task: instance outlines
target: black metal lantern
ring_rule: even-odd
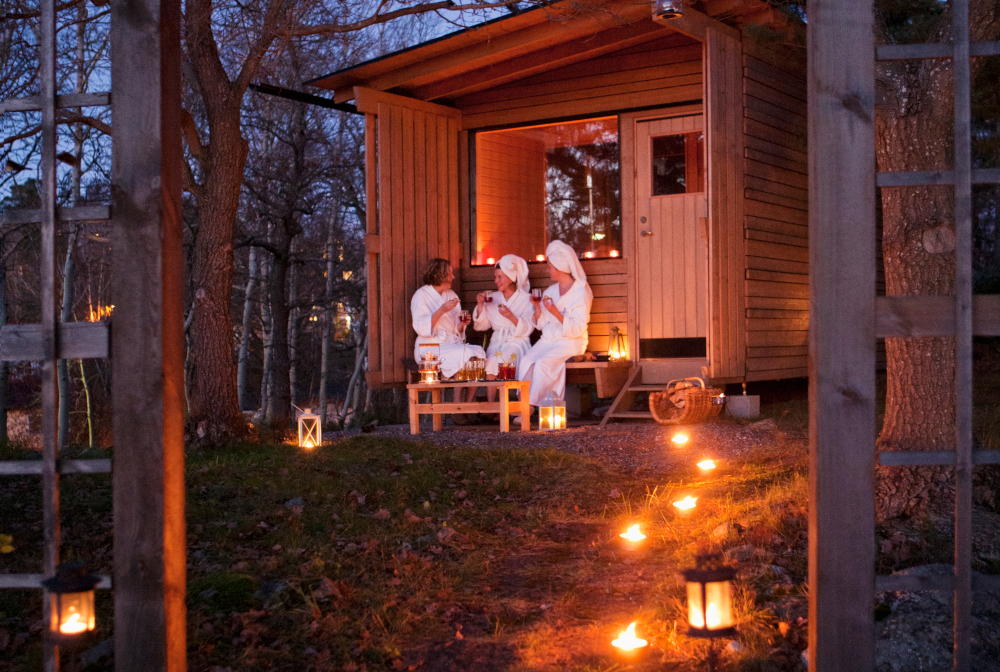
[[[662,19],[670,19],[680,17],[683,13],[683,0],[657,0],[655,10],[655,17]]]
[[[79,562],[69,562],[58,565],[56,575],[41,583],[50,593],[52,599],[49,631],[60,639],[91,631],[95,628],[94,588],[100,581],[99,577],[89,574],[84,564]]]
[[[696,568],[684,570],[683,575],[687,584],[689,637],[713,638],[734,635],[735,631],[732,614],[731,582],[737,572],[733,567],[720,564],[721,555],[716,554],[696,556]]]

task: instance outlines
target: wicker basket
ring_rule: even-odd
[[[702,378],[686,378],[671,381],[663,392],[654,392],[649,395],[649,408],[654,418],[658,423],[666,425],[691,424],[701,422],[720,413],[722,408],[721,404],[713,403],[713,399],[723,394],[722,390],[706,387]]]

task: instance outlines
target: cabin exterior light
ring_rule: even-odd
[[[298,447],[306,449],[312,449],[317,447],[322,443],[320,420],[319,415],[311,413],[311,409],[307,408],[298,416]]]
[[[77,635],[94,630],[95,624],[94,589],[100,581],[99,577],[89,574],[84,564],[79,562],[66,562],[57,566],[56,575],[41,583],[51,594],[51,614],[49,628],[50,634],[59,639],[71,638]]]
[[[680,17],[683,13],[683,0],[657,0],[655,10],[655,17],[662,19],[670,19]]]

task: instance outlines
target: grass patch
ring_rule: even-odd
[[[649,657],[633,669],[698,669],[705,645],[684,636],[683,588],[675,576],[699,552],[727,550],[742,561],[737,596],[743,653],[726,657],[722,669],[795,669],[800,623],[779,631],[789,600],[801,606],[805,571],[804,453],[801,446],[762,451],[741,464],[723,464],[710,476],[687,471],[655,483],[612,471],[592,460],[554,451],[453,449],[375,437],[361,437],[307,453],[286,445],[243,444],[190,454],[187,461],[188,583],[188,640],[190,669],[309,670],[473,669],[478,670],[608,670],[614,664],[608,642],[633,619],[652,645]],[[82,559],[98,572],[111,572],[110,477],[96,474],[63,479],[63,558]],[[0,532],[11,531],[17,551],[2,558],[11,571],[32,571],[40,564],[41,514],[37,479],[17,478],[0,483]],[[0,671],[31,669],[37,660],[40,638],[29,629],[41,615],[36,592],[0,592],[0,628],[28,635],[0,664]],[[622,554],[616,534],[634,522],[642,523],[654,550],[638,560]],[[99,630],[78,647],[85,650],[108,636],[112,621],[110,594],[99,597]],[[671,501],[688,493],[700,498],[692,514],[679,517]]]

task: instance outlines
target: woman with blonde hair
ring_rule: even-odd
[[[443,377],[450,378],[458,372],[471,357],[486,358],[482,347],[465,344],[465,330],[468,323],[461,320],[461,309],[458,296],[451,288],[454,276],[451,264],[447,259],[434,258],[428,261],[423,273],[424,285],[415,292],[411,300],[412,325],[417,335],[414,356],[419,359],[420,345],[433,343],[440,347],[440,369]]]
[[[540,301],[535,302],[533,320],[542,333],[541,338],[522,359],[518,367],[518,379],[530,381],[530,405],[538,406],[550,391],[556,399],[564,399],[566,359],[585,353],[588,340],[588,325],[593,298],[593,294],[577,254],[569,245],[557,240],[551,242],[546,249],[549,276],[553,283],[545,290]]]

